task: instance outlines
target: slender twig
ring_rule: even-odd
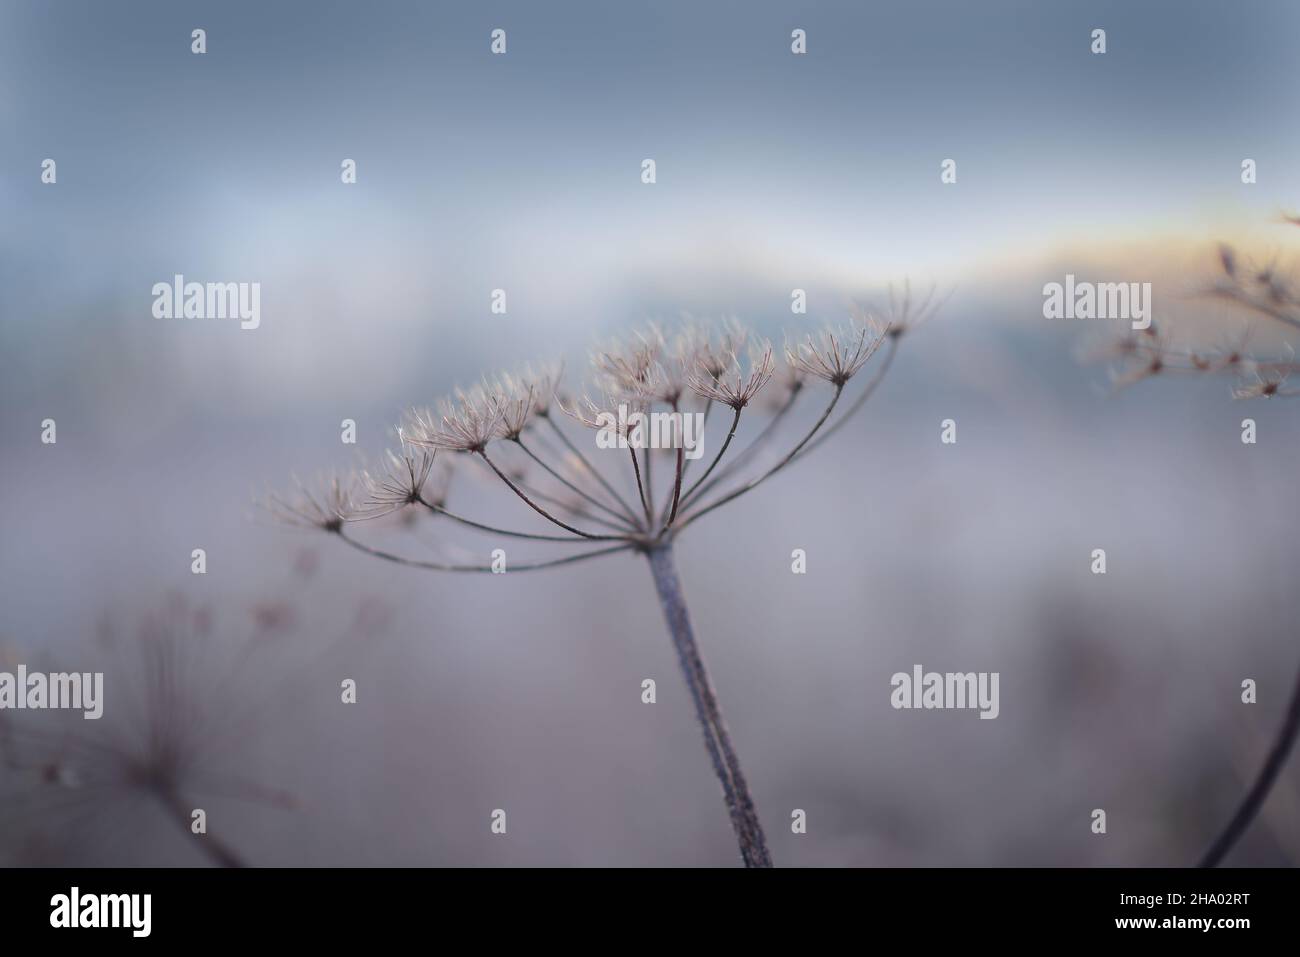
[[[620,518],[620,523],[616,524],[611,520],[590,513],[554,495],[550,494],[519,478],[515,481],[519,487],[529,494],[534,499],[548,503],[567,512],[574,517],[597,524],[620,534],[636,528],[627,521]],[[489,467],[476,457],[470,456],[471,460],[487,474],[495,475]]]
[[[662,530],[665,531],[671,527],[677,516],[680,499],[683,473],[684,453],[684,447],[680,445],[677,450],[674,490],[671,502],[671,510]]]
[[[557,543],[571,543],[587,541],[589,537],[576,535],[558,536],[519,532],[504,529],[478,522],[453,513],[442,507],[421,497],[417,500],[429,511],[471,528],[498,535],[529,540]],[[613,539],[621,536],[608,536]]]
[[[667,517],[662,528],[661,533],[671,527],[677,515],[680,500],[684,469],[685,456],[684,431],[678,437],[676,453],[675,474],[670,500],[665,503],[663,512]],[[678,401],[673,401],[672,406],[675,421],[680,421],[679,417],[680,409]]]
[[[711,398],[706,400],[705,406],[703,412],[703,417],[701,421],[700,438],[697,438],[697,444],[702,440],[702,436],[707,430],[709,420],[711,411],[715,404],[714,400]],[[683,466],[682,475],[684,480],[693,460],[687,459]]]
[[[582,464],[588,473],[592,475],[620,506],[629,520],[635,524],[637,520],[632,508],[612,484],[590,462],[586,457],[563,431],[554,420],[553,415],[546,415],[545,419],[561,440]]]
[[[351,537],[341,530],[335,533],[340,539],[353,548],[366,554],[405,566],[430,570],[456,572],[493,573],[492,565],[455,564],[408,558],[367,545]],[[508,570],[512,572],[538,570],[565,565],[628,550],[632,546],[627,543],[540,562],[516,564],[509,566]]]
[[[702,484],[696,483],[692,491],[683,496],[683,504],[688,505],[734,473],[749,460],[776,431],[786,415],[794,405],[798,396],[803,390],[802,383],[796,382],[786,399],[756,436],[735,456],[723,465],[712,478]]]
[[[897,352],[898,336],[891,336],[888,341],[888,348],[885,356],[872,378],[865,387],[863,391],[835,422],[831,423],[819,436],[804,449],[802,454],[809,454],[823,443],[842,427],[845,422],[861,409],[883,380]]]
[[[642,457],[645,486],[645,500],[647,507],[647,531],[655,526],[655,518],[654,498],[651,467],[652,467],[651,451],[647,435],[642,451]]]
[[[638,463],[635,448],[629,443],[629,450],[641,503],[644,510],[646,521],[646,529],[649,530],[653,525],[651,508],[647,500],[646,493],[642,483],[641,472]]]
[[[829,404],[812,428],[798,444],[777,463],[757,478],[735,489],[709,504],[701,506],[698,510],[686,516],[681,527],[685,527],[704,515],[752,490],[790,463],[813,437],[831,414],[843,392],[843,384],[835,385],[835,391]]]
[[[615,532],[622,534],[633,529],[625,520],[620,518],[618,524],[610,519],[593,513],[572,502],[567,502],[559,497],[543,491],[525,482],[520,481],[518,485],[532,497],[537,500],[548,503],[578,519],[598,525]]]
[[[549,474],[571,491],[590,503],[616,518],[622,518],[618,512],[606,505],[565,478],[523,443],[522,438],[517,437],[513,440],[520,449]]]
[[[735,408],[733,417],[729,431],[718,452],[703,475],[696,480],[682,497],[683,501],[689,503],[693,495],[714,470],[725,454],[736,432],[742,412],[742,408]]]
[[[1300,671],[1296,680],[1283,722],[1260,771],[1232,818],[1201,859],[1199,866],[1208,868],[1217,866],[1244,834],[1262,806],[1284,765],[1300,731]]]
[[[506,475],[491,460],[484,449],[479,449],[477,453],[492,469],[501,480],[523,501],[536,512],[558,526],[583,538],[591,540],[614,540],[622,536],[597,535],[589,533],[570,525],[555,517],[535,502],[526,494]]]

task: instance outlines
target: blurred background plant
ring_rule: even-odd
[[[1150,377],[1182,374],[1235,376],[1236,382],[1231,393],[1235,400],[1279,399],[1300,395],[1300,389],[1288,386],[1288,379],[1297,367],[1295,346],[1285,339],[1274,354],[1257,355],[1249,346],[1254,328],[1249,316],[1300,331],[1300,293],[1297,280],[1282,267],[1276,252],[1259,261],[1248,259],[1227,243],[1217,248],[1221,274],[1203,293],[1236,307],[1238,325],[1216,345],[1202,348],[1178,344],[1163,326],[1125,334],[1099,355],[1116,361],[1112,377],[1117,386],[1126,386]],[[1248,786],[1236,809],[1200,859],[1201,866],[1212,867],[1221,863],[1250,827],[1279,778],[1300,732],[1300,669],[1299,665],[1283,716],[1257,771],[1248,777]],[[1300,217],[1282,215],[1282,221],[1300,226]],[[1250,422],[1251,442],[1255,442],[1254,422]],[[1294,800],[1281,799],[1294,807]]]
[[[12,671],[20,660],[29,670],[103,672],[103,715],[87,721],[80,711],[0,710],[0,796],[15,864],[157,864],[160,860],[234,867],[257,862],[255,843],[241,835],[238,815],[225,812],[240,805],[283,813],[300,812],[304,802],[275,782],[276,762],[262,746],[302,709],[304,696],[337,698],[339,685],[321,667],[340,643],[372,642],[388,629],[388,610],[372,599],[361,600],[352,620],[315,632],[305,583],[314,572],[314,557],[302,552],[293,577],[271,597],[255,601],[236,616],[172,591],[155,608],[105,614],[94,637],[58,655],[8,646],[0,666]],[[158,840],[158,829],[171,828],[188,841],[188,856],[160,856],[176,842]],[[193,833],[194,809],[204,810],[206,833]]]

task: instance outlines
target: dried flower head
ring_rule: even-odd
[[[629,421],[634,413],[644,412],[650,407],[646,397],[633,393],[629,394],[604,392],[595,400],[587,393],[571,407],[561,406],[563,412],[584,427],[594,430],[614,430],[617,434],[626,436],[635,423]]]
[[[404,444],[398,453],[387,449],[381,470],[362,472],[365,491],[364,507],[368,517],[379,517],[413,504],[424,503],[439,507],[444,505],[450,481],[451,467],[447,459],[436,457],[436,450],[415,447]]]
[[[653,370],[665,347],[664,337],[657,326],[651,325],[648,329],[637,333],[626,341],[617,341],[593,353],[592,364],[596,372],[603,378],[606,391],[614,393],[623,392],[634,395],[644,394],[649,383]]]
[[[756,343],[750,350],[748,373],[743,369],[738,359],[733,358],[732,366],[714,375],[711,367],[702,360],[700,366],[689,378],[690,388],[700,397],[725,404],[736,410],[744,409],[772,377],[775,370],[771,343],[765,342]]]
[[[798,368],[786,362],[780,364],[774,374],[771,385],[763,391],[761,403],[767,411],[777,413],[792,404],[805,383],[806,375]]]
[[[82,642],[76,656],[102,674],[108,702],[99,720],[85,721],[79,714],[28,716],[24,713],[0,712],[0,738],[5,744],[5,772],[0,779],[10,824],[16,801],[30,804],[32,831],[47,832],[51,840],[39,853],[81,856],[117,848],[122,832],[132,833],[134,849],[148,853],[154,842],[144,838],[146,828],[169,826],[190,834],[191,809],[215,797],[232,797],[288,811],[297,805],[290,793],[261,784],[250,772],[254,757],[243,749],[282,721],[282,715],[269,713],[288,690],[285,680],[303,665],[299,656],[286,657],[289,634],[297,629],[295,607],[281,599],[252,605],[253,626],[218,630],[210,607],[192,605],[179,593],[141,613],[138,626],[123,632],[113,614],[103,617],[95,640]],[[224,827],[192,845],[217,865],[238,866],[243,862]],[[50,670],[71,670],[51,659]]]
[[[747,340],[748,332],[735,318],[729,318],[723,322],[721,330],[715,336],[698,324],[692,323],[685,328],[675,344],[674,351],[685,376],[700,371],[712,377],[718,377],[736,364],[739,353]]]
[[[358,473],[332,471],[323,474],[313,482],[305,483],[294,477],[294,489],[286,497],[275,493],[269,496],[267,505],[272,514],[288,524],[319,529],[329,532],[339,532],[344,524],[364,516],[363,479]]]
[[[882,329],[875,322],[854,320],[843,330],[827,330],[817,337],[811,335],[795,347],[786,349],[787,361],[805,374],[822,379],[838,387],[843,387],[869,360],[884,339],[888,330]]]
[[[520,375],[513,377],[505,377],[515,392],[522,391],[525,385],[532,391],[532,414],[537,417],[546,417],[556,399],[563,373],[563,363],[542,362],[526,365]]]
[[[581,400],[568,402],[557,396],[559,374],[506,376],[443,406],[439,420],[427,412],[410,412],[403,436],[423,448],[475,452],[476,473],[506,489],[534,522],[538,516],[552,526],[548,534],[493,524],[436,507],[440,523],[564,549],[560,557],[534,561],[511,559],[511,572],[553,568],[635,550],[648,559],[706,731],[728,806],[737,810],[732,819],[746,864],[767,866],[772,862],[722,723],[702,706],[707,677],[697,659],[671,557],[673,540],[694,522],[749,493],[809,453],[849,421],[876,389],[889,363],[852,399],[841,403],[846,384],[865,365],[889,332],[872,324],[855,324],[790,349],[780,404],[764,427],[749,431],[748,444],[727,460],[743,416],[777,372],[771,344],[754,342],[743,364],[739,356],[746,332],[733,322],[715,339],[691,325],[669,340],[657,326],[592,355],[593,382]],[[394,510],[419,500],[433,459],[407,452],[390,458],[388,473],[369,481],[369,505],[377,511]],[[417,559],[356,539],[338,524],[339,540],[369,556],[410,567],[439,571],[489,573],[506,570],[462,550],[465,559]],[[837,387],[808,427],[791,436],[777,429],[800,394],[805,374],[824,379]],[[599,431],[594,443],[587,441],[594,463],[555,417],[544,413],[553,402],[578,425]],[[710,409],[715,401],[734,410],[717,428],[716,453],[704,454]],[[683,409],[688,390],[706,402],[704,410]],[[902,321],[895,325],[888,356],[893,356]],[[487,447],[494,438],[514,440],[503,449]],[[773,456],[768,443],[790,442]]]
[[[516,442],[530,423],[535,413],[534,394],[535,386],[530,382],[506,375],[497,383],[492,386],[485,386],[485,390],[495,398],[501,409],[500,421],[497,432],[499,438]]]
[[[482,452],[490,442],[499,437],[505,413],[501,396],[480,387],[469,390],[456,389],[453,400],[442,400],[439,404],[439,412],[436,416],[427,410],[411,410],[403,430],[408,441],[416,445],[451,451]]]
[[[1288,397],[1300,394],[1300,390],[1283,388],[1290,374],[1289,370],[1281,373],[1269,372],[1255,374],[1253,383],[1238,386],[1232,390],[1232,397],[1239,400],[1261,398]]]
[[[885,334],[892,338],[899,338],[906,333],[910,332],[936,315],[946,298],[941,299],[938,295],[938,287],[933,285],[922,299],[914,301],[909,281],[904,281],[902,293],[897,294],[893,285],[889,285],[888,302],[885,318]],[[863,321],[870,322],[868,312],[860,310],[859,314]]]

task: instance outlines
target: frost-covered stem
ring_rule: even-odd
[[[681,585],[675,566],[671,544],[659,544],[646,552],[662,608],[703,731],[707,752],[722,786],[725,801],[739,845],[742,860],[746,867],[772,867],[772,862],[747,784],[732,746],[715,693],[696,643]]]
[[[1295,685],[1281,726],[1262,768],[1233,817],[1199,862],[1201,867],[1216,867],[1245,832],[1262,806],[1283,767],[1300,731],[1300,672],[1298,672]]]

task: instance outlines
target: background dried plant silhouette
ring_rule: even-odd
[[[29,846],[18,851],[40,865],[102,850],[116,858],[126,848],[145,847],[144,831],[166,822],[214,866],[239,867],[248,862],[226,818],[209,815],[206,834],[192,834],[192,810],[227,800],[287,813],[301,804],[290,792],[264,780],[253,766],[248,745],[265,735],[294,697],[311,691],[310,670],[285,643],[300,627],[301,611],[292,588],[282,588],[277,598],[256,600],[247,610],[247,625],[221,619],[210,604],[194,604],[177,592],[137,615],[134,624],[124,628],[119,615],[105,614],[93,639],[45,662],[51,671],[103,671],[105,704],[102,718],[86,721],[80,711],[0,711],[0,766],[4,767],[3,812],[10,821],[27,817]],[[387,612],[368,598],[334,638],[336,645],[384,631]],[[306,553],[295,570],[295,584],[312,574]],[[313,638],[313,659],[323,650]]]
[[[1295,346],[1284,342],[1281,352],[1257,357],[1250,348],[1251,324],[1243,324],[1213,349],[1195,349],[1176,345],[1166,330],[1153,324],[1146,331],[1128,332],[1100,352],[1096,357],[1113,360],[1112,377],[1118,388],[1155,376],[1184,375],[1227,375],[1237,379],[1231,393],[1235,400],[1288,398],[1300,395],[1300,389],[1288,384],[1289,377],[1297,368]],[[1223,243],[1218,250],[1219,275],[1204,291],[1207,296],[1241,307],[1247,314],[1300,330],[1300,286],[1279,267],[1276,257],[1258,263],[1247,259],[1231,246]],[[1300,732],[1300,669],[1298,669],[1282,721],[1259,770],[1233,814],[1201,858],[1201,867],[1216,867],[1243,836],[1258,813],[1281,772]],[[1282,220],[1300,226],[1300,218],[1286,214]]]
[[[550,569],[622,553],[639,553],[647,562],[745,866],[772,866],[762,827],[694,632],[674,558],[676,538],[700,519],[753,491],[815,449],[860,410],[886,375],[904,334],[939,308],[934,291],[915,300],[907,287],[878,318],[863,312],[842,327],[786,344],[781,373],[773,346],[732,321],[713,330],[691,322],[671,331],[655,326],[592,351],[590,378],[580,396],[566,391],[560,366],[541,366],[485,380],[430,408],[411,409],[398,430],[399,446],[380,468],[327,475],[268,501],[270,509],[291,523],[314,526],[369,556],[414,568],[448,572],[491,573],[494,565],[467,557],[419,558],[382,548],[355,534],[360,527],[394,513],[427,513],[438,520],[501,539],[563,549],[562,556],[515,562],[494,570],[512,573]],[[460,514],[447,506],[448,454],[455,454],[457,468],[497,483],[522,514],[550,526],[548,532],[505,526]],[[675,448],[650,448],[642,428],[620,426],[619,407],[626,413],[698,413],[708,437],[695,463],[678,440]],[[612,423],[626,441],[620,448],[601,448],[589,431]],[[883,350],[883,357],[850,401],[846,396],[872,358]],[[735,439],[753,418],[762,420],[739,449]]]

